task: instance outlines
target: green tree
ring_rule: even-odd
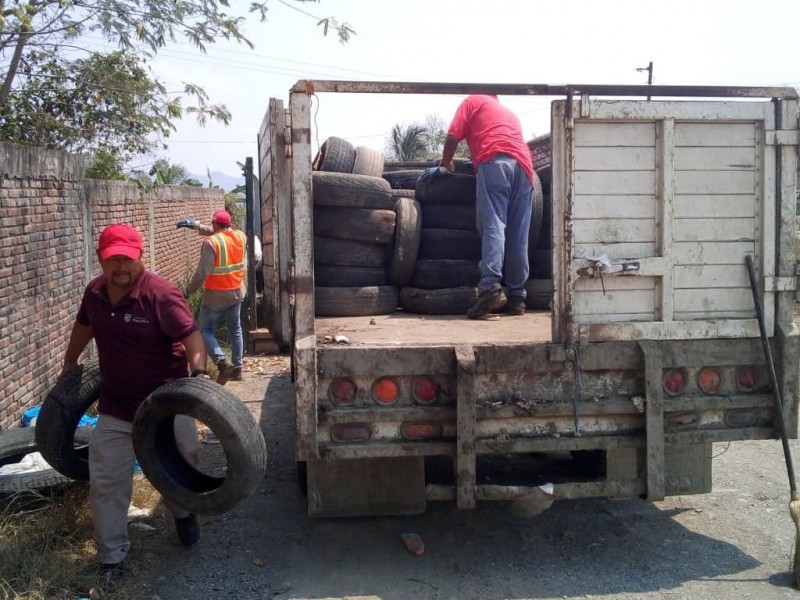
[[[426,160],[428,152],[428,144],[426,138],[426,131],[424,126],[415,123],[407,125],[395,124],[391,131],[389,144],[387,150],[387,154],[390,159],[395,161],[406,162]]]

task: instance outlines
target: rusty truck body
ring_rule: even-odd
[[[641,497],[656,501],[670,495],[711,491],[712,443],[776,438],[775,406],[744,258],[753,256],[764,301],[765,326],[773,348],[788,435],[797,437],[799,334],[795,322],[795,203],[798,150],[798,98],[793,88],[398,83],[338,81],[300,81],[291,89],[287,105],[272,99],[259,134],[259,168],[267,323],[276,338],[290,348],[295,392],[296,452],[300,476],[306,478],[309,515],[328,516],[420,513],[431,500],[453,501],[464,510],[483,500],[514,500],[545,480],[529,457],[555,455],[600,457],[601,467],[592,477],[548,476],[554,498]],[[312,189],[312,94],[373,94],[377,108],[384,94],[452,94],[542,95],[551,97],[553,298],[551,310],[530,311],[519,317],[472,321],[462,316],[394,315],[315,318]],[[506,460],[515,478],[481,477],[483,459]],[[388,381],[397,392],[390,403],[376,401],[375,386]],[[450,477],[433,476],[433,465],[445,464]],[[343,381],[352,394],[344,402],[337,392]],[[346,335],[349,344],[329,343],[336,334]]]

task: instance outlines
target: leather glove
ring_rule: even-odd
[[[429,186],[442,175],[442,174],[446,172],[446,169],[442,167],[433,167],[426,170],[420,178],[425,186]]]
[[[176,222],[176,228],[186,228],[193,229],[198,226],[198,221],[193,219],[184,219]]]

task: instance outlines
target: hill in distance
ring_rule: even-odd
[[[229,192],[238,186],[244,185],[245,181],[243,176],[233,176],[225,174],[221,172],[216,171],[210,173],[212,184],[222,189],[226,192]],[[188,172],[187,177],[202,183],[204,187],[208,187],[209,183],[209,177],[205,174],[201,175]]]

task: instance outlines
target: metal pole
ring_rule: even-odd
[[[254,231],[254,213],[253,174],[253,161],[252,157],[247,157],[243,171],[245,178],[246,231],[247,241],[247,293],[249,309],[247,319],[247,332],[257,329],[256,287],[255,276]]]
[[[650,61],[647,68],[637,68],[636,70],[639,72],[648,71],[648,86],[652,86],[653,72],[653,63],[654,62]],[[648,95],[646,100],[650,101],[652,97]]]

